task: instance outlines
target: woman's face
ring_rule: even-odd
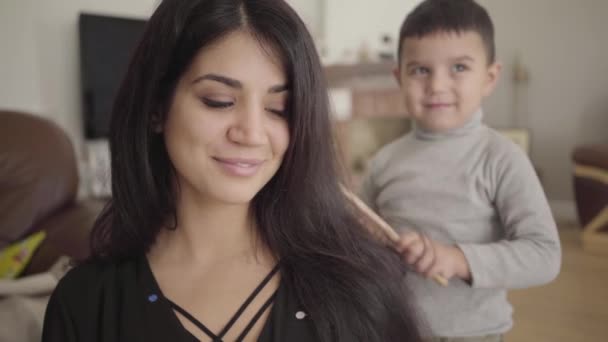
[[[279,59],[246,32],[236,31],[200,50],[177,84],[167,118],[162,128],[168,154],[176,171],[176,181],[180,187],[181,195],[212,203],[247,204],[276,173],[281,164],[290,139],[285,110],[288,93],[286,76]]]

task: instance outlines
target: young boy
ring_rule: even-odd
[[[512,309],[507,300],[506,289],[523,288],[548,283],[558,275],[561,261],[561,250],[556,226],[542,188],[529,159],[519,147],[482,123],[481,101],[493,91],[499,77],[500,67],[495,58],[493,25],[485,9],[472,0],[425,0],[408,16],[400,30],[399,63],[395,73],[405,99],[407,111],[414,123],[412,132],[381,149],[370,162],[369,174],[362,184],[362,198],[402,235],[396,247],[405,261],[416,272],[406,280],[430,329],[430,341],[501,341],[502,335],[512,327]],[[437,274],[449,280],[449,286],[444,288],[429,279]]]

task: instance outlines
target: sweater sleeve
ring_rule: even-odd
[[[377,213],[378,212],[378,208],[376,200],[378,189],[375,182],[374,175],[374,168],[375,164],[373,159],[370,161],[368,169],[362,181],[360,189],[358,194],[361,200]]]
[[[490,171],[494,189],[494,204],[504,231],[503,240],[487,244],[472,244],[464,243],[458,245],[464,253],[470,268],[472,277],[471,286],[478,288],[523,288],[540,285],[550,282],[558,275],[561,264],[561,248],[556,225],[542,187],[530,160],[517,146],[509,144],[507,149],[500,153],[496,163]]]

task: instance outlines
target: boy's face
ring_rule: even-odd
[[[399,67],[395,73],[404,95],[408,114],[424,130],[432,132],[443,132],[463,126],[481,106],[482,99],[490,94],[496,85],[501,66],[497,63],[489,64],[481,36],[475,31],[466,31],[461,33],[441,32],[428,35],[419,38],[413,37],[405,39],[402,49],[402,56]]]

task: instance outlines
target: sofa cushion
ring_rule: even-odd
[[[73,146],[64,131],[49,120],[28,114],[8,111],[0,111],[0,248],[34,231],[38,222],[58,210],[74,201],[77,192],[78,180],[78,173]]]
[[[79,201],[73,205],[61,210],[48,219],[41,223],[37,228],[41,229],[47,232],[46,239],[33,256],[30,262],[22,274],[27,275],[47,271],[55,262],[60,256],[67,256],[71,259],[78,262],[82,261],[88,257],[90,253],[89,235],[96,218],[106,204],[106,200],[94,199]]]

